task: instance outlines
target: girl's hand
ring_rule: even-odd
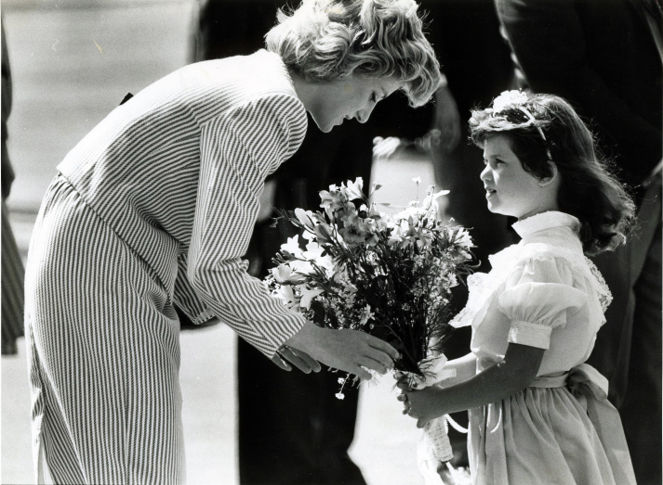
[[[413,391],[403,390],[404,391],[396,398],[404,404],[404,409],[403,413],[417,419],[417,427],[422,428],[431,420],[446,414],[443,404],[443,391],[436,388],[426,388],[418,391],[414,390]],[[399,383],[399,387],[403,389]]]

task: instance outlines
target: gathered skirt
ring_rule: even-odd
[[[603,441],[588,414],[585,398],[578,398],[566,386],[551,388],[529,387],[498,403],[470,410],[470,436],[468,441],[471,474],[476,485],[636,485],[628,451],[621,448],[616,455],[610,444]],[[621,422],[614,422],[612,428],[617,430],[617,442],[625,444]],[[615,409],[613,418],[618,415]]]
[[[161,285],[151,269],[86,203],[63,176],[57,176],[49,187],[34,229],[26,270],[26,340],[32,401],[32,428],[36,473],[42,481],[44,462],[55,483],[97,484],[172,484],[185,482],[184,452],[181,416],[182,401],[178,377],[180,358],[178,318],[169,298],[170,291]]]

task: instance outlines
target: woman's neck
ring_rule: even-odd
[[[293,83],[294,88],[298,98],[303,104],[306,110],[310,111],[311,106],[313,106],[315,102],[317,89],[315,85],[307,80],[302,76],[289,67],[288,72]]]

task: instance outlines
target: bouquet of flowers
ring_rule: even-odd
[[[277,265],[266,280],[272,294],[283,300],[287,306],[298,311],[315,324],[334,329],[352,329],[364,331],[390,343],[402,355],[393,368],[399,375],[407,379],[410,388],[426,387],[446,377],[441,370],[446,360],[442,352],[442,344],[451,332],[449,305],[452,287],[458,284],[458,276],[470,271],[472,241],[466,229],[438,220],[436,198],[448,192],[434,193],[434,187],[430,187],[422,205],[417,200],[393,216],[379,211],[371,200],[379,185],[375,185],[368,198],[363,192],[363,180],[359,178],[352,182],[330,186],[329,191],[320,191],[321,211],[314,212],[297,209],[291,212],[280,211],[280,216],[301,230],[303,241],[299,236],[287,239],[274,261]],[[425,476],[436,476],[437,464],[451,459],[452,454],[446,431],[446,420],[442,418],[428,422],[418,448],[420,465]],[[348,378],[340,378],[339,382],[344,386]],[[343,399],[342,387],[336,398]]]
[[[412,202],[409,207],[394,215],[379,212],[371,198],[380,185],[375,184],[369,198],[363,192],[363,180],[359,178],[320,192],[322,210],[315,212],[296,209],[292,212],[280,211],[280,216],[300,229],[304,242],[299,236],[288,239],[275,258],[276,266],[266,280],[270,290],[289,307],[300,312],[312,322],[328,328],[361,330],[385,340],[401,353],[401,358],[395,364],[395,370],[405,374],[412,385],[423,382],[434,363],[439,364],[439,359],[433,359],[451,330],[448,306],[452,287],[458,284],[458,275],[469,271],[472,242],[467,229],[438,220],[435,199],[447,192],[434,193],[434,187],[430,187],[423,203]]]

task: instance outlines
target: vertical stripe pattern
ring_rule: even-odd
[[[67,155],[43,202],[31,242],[26,273],[26,301],[25,318],[32,398],[32,418],[35,455],[44,454],[51,476],[59,483],[175,484],[184,482],[184,452],[181,422],[181,399],[179,381],[179,322],[173,305],[179,305],[195,323],[216,315],[268,356],[301,327],[303,319],[269,296],[262,283],[246,275],[246,263],[242,261],[255,221],[264,179],[297,150],[306,132],[306,112],[279,57],[261,50],[254,55],[193,64],[161,79],[114,110]]]
[[[160,484],[183,483],[184,459],[181,419],[181,397],[178,379],[179,363],[179,322],[166,290],[143,260],[96,215],[63,177],[58,177],[51,186],[35,228],[40,235],[31,242],[26,289],[26,323],[36,447],[43,447],[50,472],[56,483],[123,484]]]
[[[215,315],[223,319],[241,336],[269,356],[303,325],[303,319],[269,296],[262,284],[247,275],[241,257],[245,254],[258,210],[258,198],[264,186],[264,179],[299,148],[306,131],[307,122],[305,108],[297,97],[285,67],[277,55],[261,50],[254,55],[202,62],[186,66],[151,85],[114,110],[75,147],[58,167],[90,206],[154,271],[172,297],[196,324]]]

